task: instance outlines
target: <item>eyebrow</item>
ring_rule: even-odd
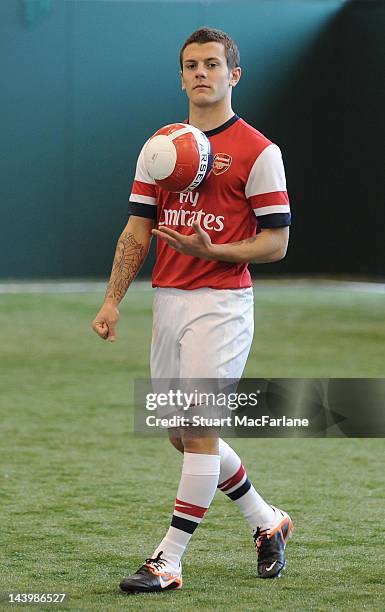
[[[215,57],[211,57],[207,58],[204,58],[203,62],[204,61],[213,61],[213,60],[217,61],[221,61],[221,58]],[[198,60],[194,59],[186,59],[182,61],[184,62],[182,63],[195,62]]]

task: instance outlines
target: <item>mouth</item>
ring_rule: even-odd
[[[199,89],[208,89],[209,87],[210,86],[202,85],[198,85],[194,87],[194,90]]]

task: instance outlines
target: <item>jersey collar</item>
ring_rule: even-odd
[[[215,135],[225,130],[235,123],[239,118],[239,116],[235,114],[230,119],[220,126],[212,130],[206,131],[203,133],[208,137],[210,137]]]
[[[210,137],[215,135],[223,131],[235,123],[239,118],[238,114],[234,114],[230,119],[220,126],[212,130],[206,131],[203,133],[208,137]],[[185,122],[187,124],[189,124],[188,118]]]

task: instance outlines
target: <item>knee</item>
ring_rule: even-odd
[[[206,437],[201,438],[193,437],[189,437],[187,436],[183,438],[183,444],[185,452],[205,454],[218,454],[218,438]]]
[[[169,440],[170,442],[179,452],[183,453],[184,451],[184,446],[182,441],[180,437],[170,436],[169,435]]]

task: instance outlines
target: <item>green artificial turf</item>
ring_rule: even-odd
[[[376,439],[246,439],[229,441],[241,455],[251,480],[267,499],[291,512],[296,530],[287,550],[288,568],[283,579],[272,581],[256,580],[255,555],[248,529],[238,509],[219,491],[205,519],[193,537],[184,558],[184,590],[179,592],[126,597],[118,589],[119,578],[133,571],[150,555],[168,526],[178,482],[182,457],[163,439],[136,437],[132,432],[132,379],[148,376],[152,293],[139,288],[130,291],[122,307],[116,344],[105,343],[94,336],[89,326],[103,295],[75,294],[0,295],[1,357],[0,576],[0,609],[8,609],[4,598],[8,592],[67,592],[66,606],[34,606],[29,609],[113,610],[120,609],[193,611],[197,610],[383,610],[385,597],[383,531],[384,484],[383,467],[384,440]],[[245,377],[380,377],[384,375],[384,295],[316,288],[266,286],[256,290],[256,334]]]

